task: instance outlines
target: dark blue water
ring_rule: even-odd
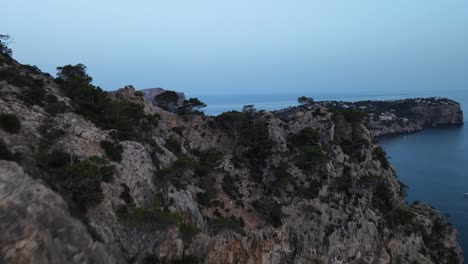
[[[390,160],[397,172],[399,179],[408,186],[408,201],[420,200],[432,205],[442,213],[449,215],[449,221],[455,225],[459,232],[459,239],[466,257],[468,259],[468,199],[463,195],[468,192],[468,125],[457,128],[442,128],[430,129],[414,134],[381,138],[380,142],[391,158]],[[439,91],[430,91],[432,92],[418,93],[360,94],[329,94],[325,93],[309,95],[305,94],[235,95],[206,95],[197,96],[208,105],[207,114],[218,114],[224,111],[242,109],[242,105],[253,104],[259,109],[272,110],[295,105],[297,97],[302,95],[311,96],[318,100],[338,100],[347,101],[395,99],[415,97],[440,96],[456,100],[461,103],[464,110],[468,105],[468,92],[462,91],[455,92]],[[465,116],[465,123],[467,118],[468,112]]]

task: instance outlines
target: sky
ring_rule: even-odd
[[[52,0],[35,1],[31,0],[6,1],[2,2],[2,14],[0,18],[0,34],[10,34],[13,40],[12,47],[16,59],[23,63],[36,65],[45,72],[54,73],[57,66],[81,63],[85,64],[96,85],[106,90],[114,90],[129,84],[139,89],[157,87],[197,94],[301,93],[310,94],[321,91],[343,92],[424,91],[429,89],[462,90],[468,88],[468,0],[398,0],[386,1],[364,0],[290,0],[286,1],[270,0],[197,0],[172,0],[168,1],[150,0],[123,1],[119,0],[80,1]]]

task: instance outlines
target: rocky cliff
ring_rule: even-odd
[[[57,80],[31,67],[0,56],[0,160],[0,220],[0,263],[433,263],[463,263],[463,257],[456,239],[456,230],[434,209],[422,203],[408,205],[405,199],[405,187],[398,180],[384,153],[361,118],[340,110],[318,107],[299,109],[286,118],[275,113],[254,111],[228,112],[216,117],[210,117],[190,112],[180,115],[160,110],[129,87],[110,96],[91,84],[84,68],[78,65],[80,75],[67,74],[63,69]]]

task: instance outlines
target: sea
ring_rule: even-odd
[[[408,195],[407,200],[411,203],[417,200],[427,203],[433,206],[448,218],[449,222],[455,225],[458,231],[458,238],[463,250],[466,259],[468,259],[468,197],[464,194],[468,192],[468,125],[460,127],[432,128],[417,133],[383,137],[378,140],[389,156],[392,165],[396,170],[398,179],[408,186]],[[208,105],[204,112],[210,115],[216,115],[228,110],[241,110],[244,105],[253,104],[259,110],[275,110],[297,105],[297,97],[304,95],[319,100],[359,101],[364,100],[385,100],[434,96],[441,97],[446,97],[460,102],[463,110],[468,110],[468,91],[453,91],[436,90],[421,92],[369,93],[332,93],[272,94],[264,94],[198,95],[197,97]],[[464,117],[466,122],[468,113]]]

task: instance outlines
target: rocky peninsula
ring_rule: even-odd
[[[332,109],[350,109],[368,112],[368,117],[364,122],[374,136],[379,136],[406,133],[414,133],[430,127],[459,126],[463,125],[463,113],[458,102],[446,98],[434,97],[428,98],[419,98],[395,100],[377,101],[341,102],[322,102],[323,105]]]
[[[258,111],[248,106],[242,112],[232,111],[213,117],[202,115],[199,100],[187,99],[177,111],[164,110],[130,86],[110,94],[95,86],[83,65],[68,65],[58,68],[57,79],[33,66],[21,64],[3,53],[0,63],[0,263],[279,263],[464,263],[455,228],[438,211],[423,203],[408,204],[405,198],[405,189],[374,136],[397,132],[410,132],[426,126],[459,123],[461,113],[457,104],[446,99],[413,99],[409,107],[389,102],[383,107],[375,103],[334,106],[316,105],[296,108],[286,114]],[[347,108],[375,111],[369,118]]]
[[[351,102],[335,101],[319,101],[312,104],[289,108],[277,111],[276,112],[279,117],[286,119],[305,109],[311,110],[323,107],[332,110],[345,111],[351,114],[365,113],[362,122],[370,131],[372,135],[376,137],[389,135],[418,132],[426,128],[435,127],[462,126],[464,121],[463,112],[459,103],[447,98],[433,97],[427,98],[416,98],[395,100],[375,101],[370,100],[366,101]]]

